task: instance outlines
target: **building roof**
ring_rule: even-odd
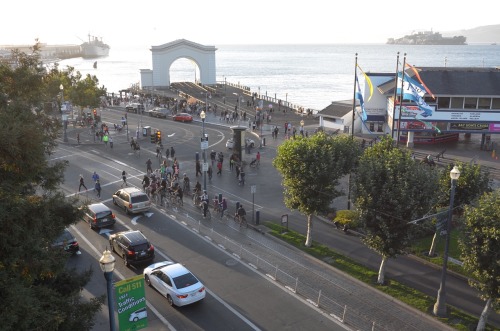
[[[500,68],[453,67],[423,67],[417,69],[422,80],[434,95],[455,96],[500,96]],[[394,95],[395,80],[391,80],[378,86],[379,91],[386,95]],[[413,71],[406,70],[406,74],[413,76]],[[386,76],[395,76],[392,72]],[[369,75],[381,75],[366,73]]]
[[[352,100],[344,100],[342,101],[335,101],[333,102],[328,106],[319,112],[318,115],[325,116],[340,118],[351,112],[352,112],[352,108],[353,104]],[[356,102],[357,106],[359,103],[357,100]]]

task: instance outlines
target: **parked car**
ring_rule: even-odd
[[[167,118],[167,116],[172,112],[167,108],[162,108],[156,107],[152,109],[147,111],[146,113],[151,117],[163,118]]]
[[[133,112],[138,114],[140,113],[144,113],[145,108],[143,107],[145,106],[139,103],[130,103],[125,107],[127,112]]]
[[[193,116],[187,113],[179,113],[175,115],[174,114],[173,119],[174,121],[189,122],[193,121]]]
[[[84,213],[83,218],[89,225],[91,229],[100,228],[114,225],[116,223],[115,216],[112,212],[107,206],[102,203],[95,203],[89,205],[84,209]]]
[[[229,138],[226,143],[226,148],[231,149],[235,148],[234,147],[234,140],[233,138]],[[246,143],[251,147],[249,148],[254,148],[255,146],[255,141],[249,138],[245,138]]]
[[[154,288],[167,298],[167,300],[170,305],[181,306],[187,305],[204,299],[206,295],[206,290],[204,285],[185,267],[181,264],[168,261],[164,261],[147,266],[143,271],[146,284]]]
[[[155,254],[154,247],[140,231],[136,230],[130,230],[109,235],[109,243],[111,248],[118,256],[122,257],[126,266],[142,263],[150,263],[154,260]]]
[[[142,308],[138,310],[131,313],[129,317],[129,321],[132,322],[136,322],[141,319],[147,318],[147,310],[146,308]]]
[[[58,238],[52,243],[51,247],[53,248],[57,248],[62,249],[67,252],[70,253],[74,254],[78,252],[79,250],[79,245],[77,240],[76,239],[68,229],[64,229],[64,230]]]
[[[112,197],[113,203],[123,209],[128,214],[138,213],[140,212],[149,211],[151,207],[151,203],[146,193],[136,188],[132,187],[126,187],[128,188],[123,188],[115,192]]]

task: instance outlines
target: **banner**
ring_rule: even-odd
[[[118,309],[119,331],[129,331],[142,329],[148,327],[147,318],[147,314],[144,281],[144,277],[142,274],[137,276],[115,283],[115,293]]]

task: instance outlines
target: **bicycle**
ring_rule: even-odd
[[[193,194],[192,198],[193,204],[193,205],[198,206],[201,202],[201,196],[198,194]]]
[[[238,223],[241,228],[244,224],[246,228],[247,227],[247,223],[245,215],[241,215],[241,216],[236,213],[234,216],[234,222]]]
[[[204,215],[204,206],[205,202],[202,202],[200,199],[200,204],[199,202],[196,206],[201,210],[201,214]],[[211,216],[210,207],[209,209],[207,205],[206,216],[203,217],[209,220],[211,220]]]
[[[191,196],[190,185],[189,181],[184,181],[183,186],[183,190],[184,194],[189,195],[187,196]]]

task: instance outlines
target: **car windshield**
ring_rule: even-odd
[[[192,285],[198,283],[198,281],[193,274],[189,273],[173,278],[173,281],[177,289],[180,289],[191,286]]]

